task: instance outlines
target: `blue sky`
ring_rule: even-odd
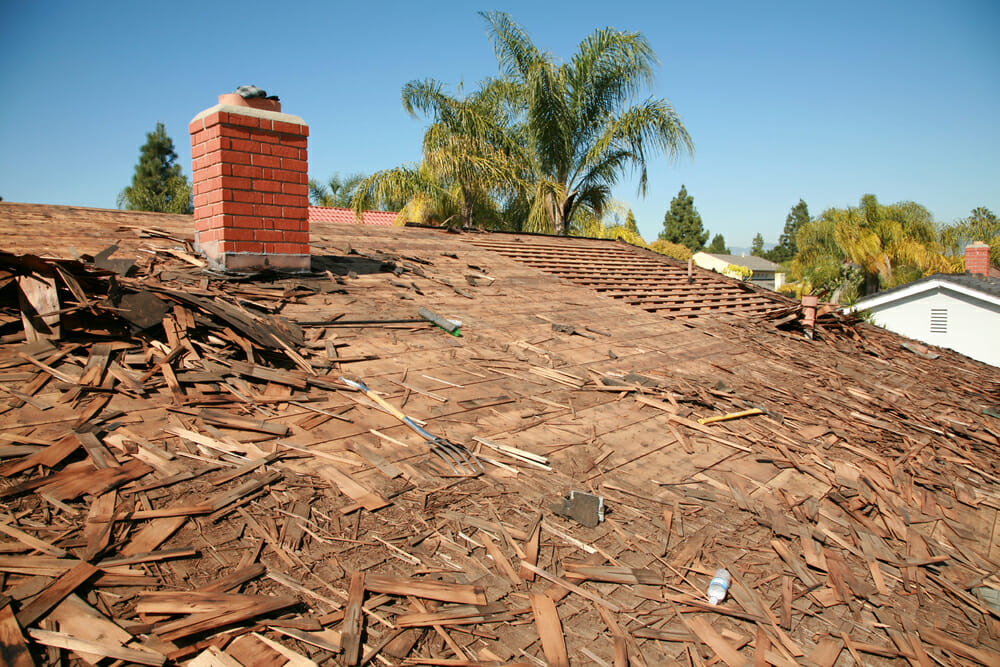
[[[116,1],[36,2],[0,1],[0,195],[6,200],[114,208],[117,193],[129,183],[144,136],[162,120],[175,143],[185,174],[191,175],[188,120],[240,84],[255,84],[281,97],[285,112],[301,116],[310,126],[310,176],[324,180],[334,173],[369,172],[418,160],[424,122],[404,114],[399,91],[408,80],[428,78],[469,87],[497,70],[478,10],[504,10],[526,28],[539,48],[568,59],[583,36],[602,26],[644,32],[662,62],[652,94],[672,101],[696,143],[696,155],[674,162],[653,158],[646,197],[639,198],[633,181],[616,188],[615,197],[633,209],[645,239],[655,239],[671,199],[684,183],[711,234],[722,233],[730,246],[748,246],[755,233],[776,242],[789,209],[802,197],[814,216],[828,207],[853,205],[869,191],[885,203],[911,199],[926,206],[941,223],[965,216],[978,205],[1000,213],[1000,5],[995,0],[786,2],[707,1],[703,2],[501,2],[480,6],[464,2],[173,2]]]

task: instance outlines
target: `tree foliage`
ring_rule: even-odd
[[[677,195],[672,199],[670,207],[664,216],[663,229],[659,235],[659,239],[673,243],[684,245],[692,252],[697,252],[703,249],[710,233],[703,229],[702,219],[693,203],[693,197],[687,193],[686,187],[682,185]]]
[[[806,202],[802,199],[792,208],[786,218],[784,229],[776,246],[768,251],[764,252],[761,256],[776,263],[782,263],[791,260],[797,252],[797,238],[798,230],[811,220]]]
[[[170,213],[191,213],[193,209],[191,197],[192,193],[190,182],[182,175],[180,165],[176,164],[177,156],[172,139],[167,135],[163,122],[157,122],[155,130],[146,134],[146,142],[140,149],[140,155],[131,183],[120,192],[117,198],[118,207],[130,210]]]
[[[985,207],[976,207],[969,216],[944,227],[940,231],[941,242],[949,256],[960,266],[960,270],[964,270],[964,251],[966,246],[977,241],[987,243],[990,247],[990,261],[993,266],[1000,268],[1000,219],[989,209]]]
[[[693,253],[687,246],[661,239],[658,239],[648,244],[649,249],[660,254],[680,260],[686,261],[692,258]]]
[[[633,209],[629,209],[627,214],[625,223],[624,227],[632,233],[639,234],[636,219],[632,210]]]
[[[728,255],[732,253],[726,245],[724,237],[722,234],[715,234],[706,250],[707,252],[715,254],[723,254]]]
[[[754,237],[752,241],[751,250],[751,256],[764,257],[764,240],[762,235],[758,232]]]
[[[533,186],[531,216],[536,224],[543,215],[554,234],[566,234],[577,211],[585,208],[600,216],[614,184],[627,173],[638,172],[640,194],[646,194],[648,155],[662,152],[672,157],[693,150],[692,142],[675,109],[667,100],[641,96],[652,85],[656,56],[643,34],[599,28],[584,39],[568,62],[559,62],[534,44],[524,29],[503,12],[481,12],[503,76],[521,88],[526,145],[531,158]]]
[[[887,205],[880,204],[874,195],[868,194],[862,197],[858,206],[824,211],[818,218],[803,225],[799,230],[796,240],[798,251],[792,263],[793,276],[806,279],[816,292],[831,292],[837,300],[872,294],[880,289],[900,285],[930,273],[951,271],[951,265],[941,251],[932,217],[924,206],[908,201]]]
[[[485,82],[468,96],[447,94],[440,83],[432,80],[412,81],[404,86],[402,98],[404,108],[413,116],[426,115],[432,122],[424,134],[422,162],[418,165],[407,165],[375,173],[357,184],[351,206],[358,212],[372,207],[374,202],[403,199],[407,202],[401,213],[406,219],[469,226],[475,221],[485,226],[502,227],[505,207],[512,206],[525,190],[523,175],[527,162],[512,115],[517,92],[508,82],[493,79]]]
[[[365,175],[361,173],[355,173],[342,177],[339,173],[335,173],[326,183],[311,178],[308,183],[310,201],[313,205],[318,206],[345,208],[349,207],[355,190],[360,183],[365,179]]]

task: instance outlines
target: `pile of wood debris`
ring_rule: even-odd
[[[997,664],[1000,659],[1000,477],[1000,373],[948,352],[933,361],[902,350],[898,338],[829,314],[812,341],[793,328],[792,309],[762,321],[673,322],[540,280],[535,272],[438,232],[364,231],[348,251],[314,258],[315,275],[229,280],[204,272],[183,248],[101,270],[94,263],[3,254],[0,261],[0,652],[8,665],[34,664],[359,665],[775,664]],[[483,474],[457,475],[379,402],[387,402],[427,429],[475,452]],[[734,579],[725,603],[710,606],[703,593],[716,566],[728,568]],[[458,338],[417,316],[420,305],[463,320]],[[601,500],[607,512],[599,519],[570,506],[569,494]],[[339,380],[358,375],[379,392],[374,402]],[[740,412],[743,417],[702,423],[697,419]]]

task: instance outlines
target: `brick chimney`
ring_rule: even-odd
[[[282,271],[310,271],[308,211],[307,145],[308,127],[300,117],[282,113],[277,98],[245,97],[235,93],[220,95],[218,104],[199,113],[189,125],[192,144],[195,244],[214,268],[233,271],[249,271],[271,268]]]
[[[977,241],[967,246],[965,250],[965,268],[968,273],[984,276],[988,276],[990,267],[990,246],[985,243]]]

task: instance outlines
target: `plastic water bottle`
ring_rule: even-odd
[[[707,590],[708,602],[712,605],[716,605],[725,599],[731,582],[731,575],[724,567],[716,570]]]

